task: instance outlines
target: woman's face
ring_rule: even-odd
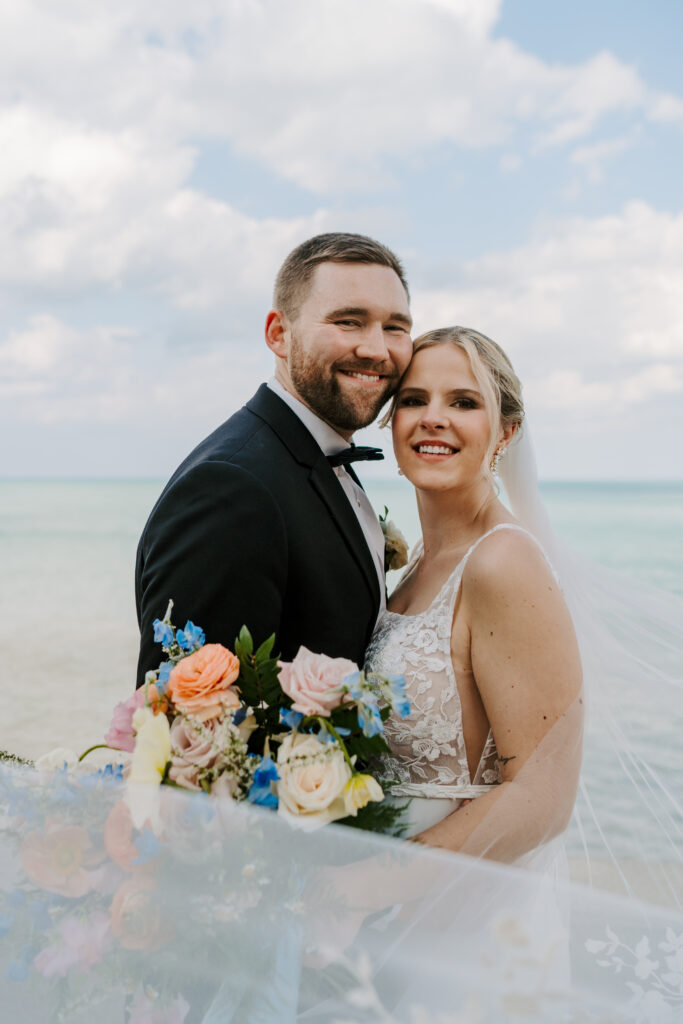
[[[400,385],[392,426],[393,442],[398,463],[405,476],[419,489],[443,490],[484,481],[486,477],[486,459],[490,438],[490,425],[483,398],[464,350],[448,343],[422,349],[416,353]],[[501,427],[500,438],[507,433]]]

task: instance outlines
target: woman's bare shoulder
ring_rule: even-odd
[[[548,559],[536,540],[527,531],[517,528],[498,529],[484,538],[471,553],[463,574],[463,589],[471,599],[489,601],[493,598],[503,599],[515,595],[559,593],[559,587]]]

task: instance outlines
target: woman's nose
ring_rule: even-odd
[[[431,403],[424,407],[421,419],[421,423],[424,427],[429,429],[445,427],[447,424],[447,420],[445,412],[439,404],[435,403]]]

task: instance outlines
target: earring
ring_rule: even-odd
[[[490,464],[490,470],[494,475],[497,473],[498,469],[499,460],[503,457],[506,451],[506,446],[502,445],[495,451]]]
[[[398,475],[402,477],[404,476],[404,475],[403,471],[399,468],[398,469]]]

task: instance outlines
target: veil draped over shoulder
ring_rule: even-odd
[[[458,855],[337,825],[303,833],[269,810],[163,787],[157,822],[135,830],[124,797],[125,783],[114,769],[71,774],[0,765],[0,1001],[7,1020],[151,1024],[333,1022],[405,1022],[409,1024],[483,1024],[487,1022],[676,1022],[683,1013],[683,938],[681,764],[661,763],[662,736],[679,737],[682,723],[683,602],[581,561],[554,539],[538,495],[529,438],[513,446],[503,479],[514,513],[540,540],[557,570],[576,625],[584,665],[586,721],[581,697],[555,724]]]

